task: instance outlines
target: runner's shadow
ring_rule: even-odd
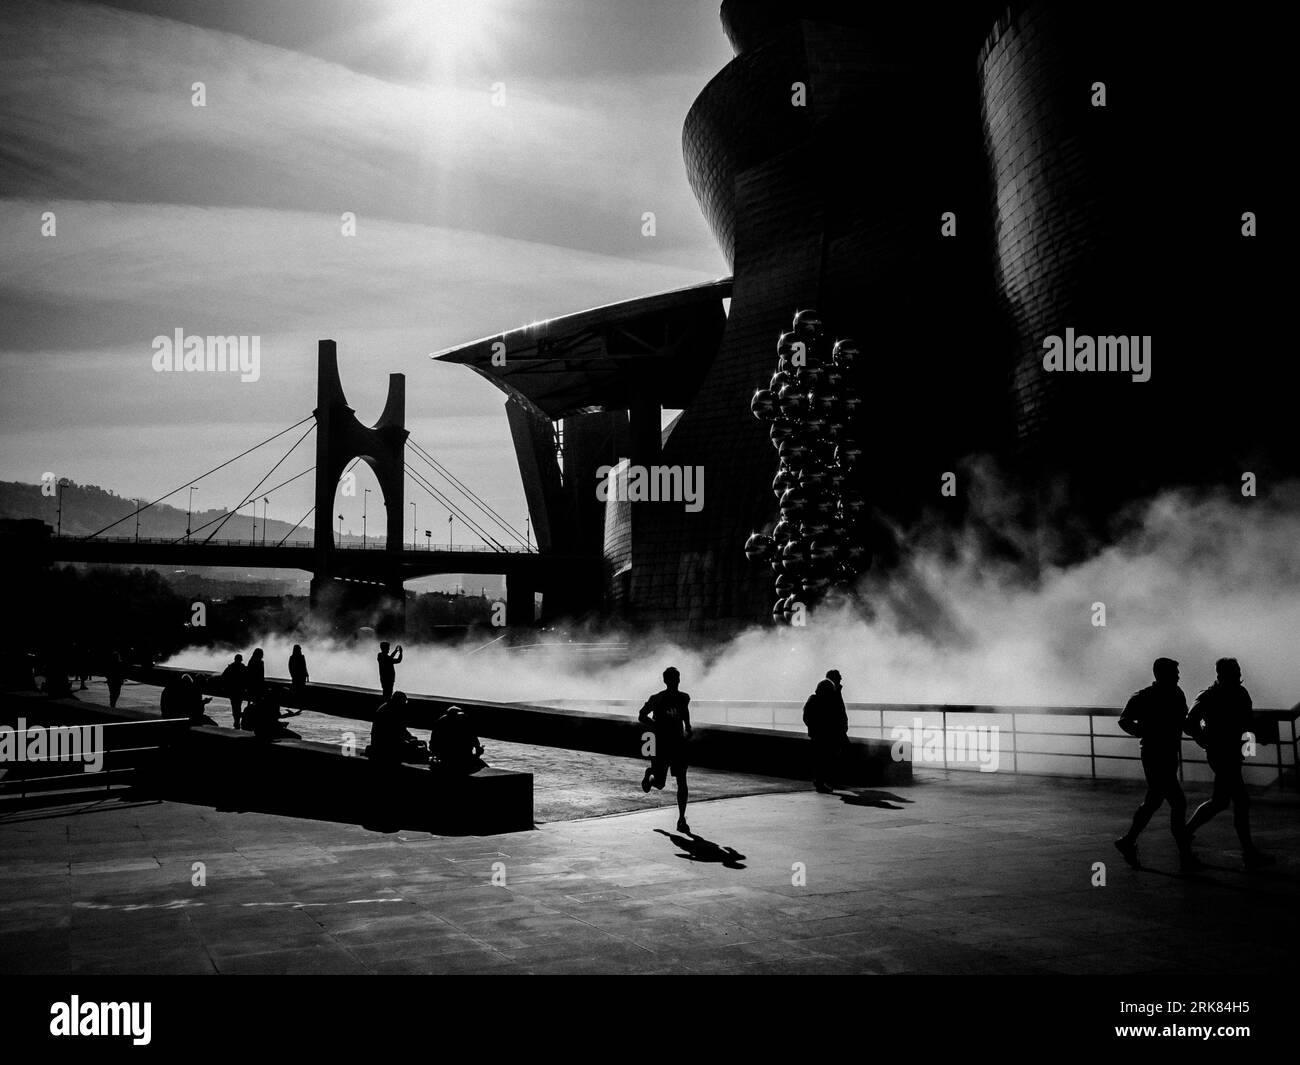
[[[693,862],[716,863],[732,869],[743,869],[748,868],[741,863],[747,858],[731,847],[724,847],[695,834],[686,835],[668,832],[661,828],[654,831],[669,838],[674,844],[686,853],[676,856]]]
[[[865,806],[894,810],[902,810],[903,806],[894,804],[899,803],[910,803],[914,801],[885,791],[865,790],[860,790],[847,793],[840,793],[843,802],[850,805]]]

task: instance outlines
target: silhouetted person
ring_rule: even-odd
[[[222,689],[230,700],[234,729],[240,729],[242,709],[247,687],[247,668],[244,663],[242,654],[236,654],[232,662],[228,664],[221,676]]]
[[[44,679],[41,691],[51,698],[75,698],[69,677],[65,658],[60,651],[55,651],[48,656],[44,671]]]
[[[1252,842],[1249,820],[1249,796],[1242,774],[1244,736],[1253,730],[1253,705],[1248,692],[1241,683],[1241,669],[1235,658],[1221,658],[1216,663],[1216,681],[1198,695],[1186,717],[1185,732],[1203,748],[1214,774],[1214,784],[1211,798],[1199,806],[1186,826],[1189,837],[1218,813],[1232,805],[1234,826],[1243,849],[1243,858],[1248,869],[1272,863],[1272,859],[1258,850]]]
[[[426,746],[409,732],[404,723],[407,701],[405,693],[397,691],[377,709],[373,718],[370,743],[364,753],[369,759],[394,763],[427,761],[428,753]]]
[[[265,663],[264,654],[262,648],[255,648],[251,654],[246,666],[245,683],[245,690],[246,696],[250,701],[259,696],[265,686]]]
[[[1146,795],[1135,812],[1129,832],[1114,843],[1130,866],[1139,867],[1136,843],[1138,837],[1164,801],[1169,803],[1171,828],[1184,869],[1199,865],[1191,851],[1190,837],[1185,828],[1187,803],[1178,778],[1178,771],[1182,730],[1187,714],[1187,703],[1179,684],[1179,663],[1163,656],[1155,660],[1153,667],[1154,682],[1130,696],[1118,723],[1123,731],[1140,739],[1141,760],[1147,784]]]
[[[258,695],[251,699],[243,715],[244,727],[247,731],[252,731],[259,739],[272,740],[286,738],[298,738],[298,734],[288,729],[283,723],[283,719],[298,716],[302,711],[282,710],[274,693],[271,689],[264,688]]]
[[[468,717],[462,709],[456,706],[451,706],[435,720],[430,732],[429,745],[429,758],[431,767],[456,775],[470,775],[487,766],[481,757],[485,750],[470,724]]]
[[[818,685],[805,704],[802,715],[813,747],[814,785],[818,793],[831,793],[848,743],[848,725],[847,714],[840,688],[840,673],[832,669]]]
[[[662,791],[669,771],[677,779],[678,831],[690,832],[685,816],[688,799],[687,772],[687,742],[692,734],[689,712],[689,695],[679,690],[680,676],[677,668],[669,667],[663,673],[665,689],[651,696],[639,712],[639,720],[643,723],[653,723],[653,753],[642,782],[642,790],[648,793],[652,785]]]
[[[403,653],[401,645],[397,645],[393,652],[389,652],[389,642],[380,642],[380,649],[377,656],[380,683],[385,703],[392,699],[395,682],[395,665],[402,661]]]
[[[115,651],[110,654],[105,667],[105,677],[109,694],[110,709],[116,707],[123,685],[125,677],[125,668],[120,653]]]
[[[300,645],[295,644],[288,663],[289,675],[291,679],[293,693],[297,698],[302,696],[309,678],[307,664]]]
[[[178,680],[164,688],[160,702],[160,715],[164,718],[187,718],[191,726],[215,724],[213,720],[205,714],[205,706],[212,698],[203,696],[201,690],[191,674],[183,674]]]

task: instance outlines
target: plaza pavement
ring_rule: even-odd
[[[450,838],[163,802],[106,801],[10,812],[0,817],[0,973],[956,973],[1284,973],[1292,970],[1300,884],[1296,793],[1261,792],[1254,807],[1257,841],[1280,859],[1275,869],[1244,872],[1227,813],[1203,829],[1197,844],[1209,867],[1197,876],[1179,876],[1166,818],[1159,814],[1141,841],[1145,870],[1128,869],[1109,842],[1124,829],[1141,790],[1133,784],[922,770],[908,788],[824,797],[808,789],[739,795],[691,805],[692,838],[679,835],[670,792],[651,794],[655,808],[541,824],[536,830],[490,837]],[[569,769],[589,763],[592,788],[635,791],[636,761],[584,754]],[[193,886],[195,862],[203,862],[206,886]]]

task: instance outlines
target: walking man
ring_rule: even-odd
[[[399,643],[391,654],[389,650],[390,644],[386,641],[380,643],[380,649],[377,655],[380,682],[385,702],[389,701],[392,697],[395,683],[395,665],[401,662],[403,657],[403,650]]]
[[[688,798],[687,773],[687,742],[692,735],[689,712],[689,695],[679,690],[680,676],[677,668],[669,666],[663,673],[665,689],[652,695],[639,712],[639,720],[644,724],[653,724],[651,763],[644,773],[641,790],[648,793],[652,785],[661,791],[665,785],[667,775],[670,771],[677,781],[677,803],[679,811],[677,830],[689,834],[690,830],[685,817]]]
[[[1248,869],[1273,864],[1273,859],[1256,848],[1252,841],[1249,820],[1249,796],[1242,774],[1243,748],[1246,735],[1253,731],[1253,704],[1248,692],[1242,684],[1240,666],[1234,658],[1221,658],[1216,663],[1216,681],[1198,695],[1186,718],[1185,732],[1206,751],[1207,759],[1215,775],[1211,798],[1199,806],[1186,826],[1189,838],[1203,825],[1231,804],[1235,829],[1242,846],[1244,863]]]
[[[1154,682],[1131,696],[1118,722],[1123,731],[1140,739],[1141,760],[1147,784],[1145,797],[1134,814],[1131,826],[1126,835],[1115,841],[1115,845],[1130,866],[1140,868],[1136,845],[1138,837],[1163,802],[1169,803],[1171,828],[1184,870],[1194,868],[1200,864],[1192,853],[1185,825],[1187,802],[1178,778],[1182,729],[1187,713],[1187,703],[1179,684],[1179,663],[1163,656],[1153,663]]]
[[[832,668],[818,684],[815,691],[804,704],[803,717],[813,749],[813,784],[819,793],[828,794],[833,792],[833,785],[848,742],[847,734],[848,728],[847,714],[841,692],[841,674]]]

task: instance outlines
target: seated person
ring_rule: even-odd
[[[165,687],[160,698],[160,716],[164,718],[187,718],[191,726],[217,724],[204,711],[207,704],[212,701],[210,697],[204,697],[199,686],[192,675],[184,674],[175,682]]]
[[[470,775],[487,766],[481,757],[485,749],[471,727],[468,717],[461,708],[452,705],[435,721],[430,733],[429,747],[431,767],[449,774]]]
[[[422,763],[428,761],[428,750],[425,744],[414,737],[406,728],[404,722],[407,699],[405,693],[398,691],[376,710],[372,724],[371,741],[363,753],[376,761]]]
[[[301,715],[301,710],[282,710],[272,689],[264,689],[259,695],[243,712],[241,724],[244,730],[251,731],[261,739],[301,738],[297,734],[282,723],[284,719]]]

